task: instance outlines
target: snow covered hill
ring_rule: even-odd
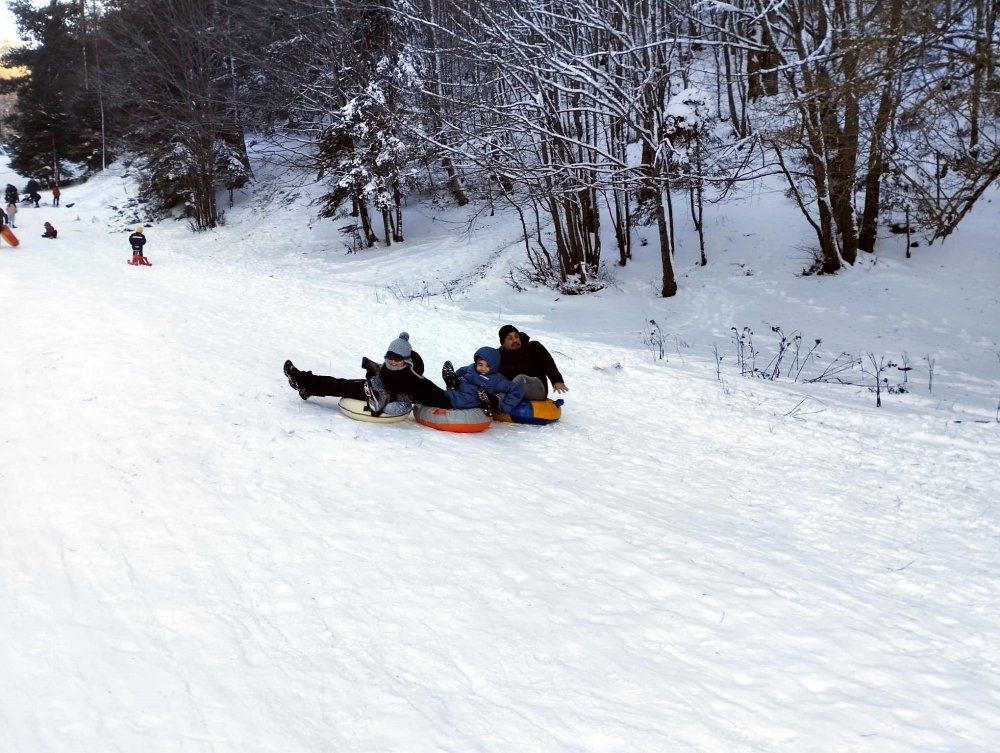
[[[0,248],[0,604],[0,750],[35,753],[413,752],[923,753],[993,751],[1000,720],[999,494],[1000,490],[1000,373],[996,198],[942,247],[917,248],[907,261],[900,239],[887,236],[878,255],[831,279],[804,277],[808,231],[778,193],[753,195],[720,211],[709,233],[709,267],[697,269],[693,243],[681,244],[679,296],[659,300],[652,246],[599,295],[569,298],[541,289],[517,294],[502,278],[524,258],[516,224],[499,215],[467,228],[472,212],[425,203],[410,208],[406,243],[347,255],[337,222],[315,221],[306,194],[288,198],[263,182],[238,198],[221,230],[194,236],[181,221],[148,226],[150,269],[126,265],[135,186],[116,170],[17,217],[23,245]],[[408,423],[380,427],[347,420],[332,399],[300,400],[280,372],[284,358],[317,372],[360,378],[360,357],[376,357],[404,329],[436,378],[442,360],[465,363],[511,321],[551,349],[570,387],[562,421],[547,427],[497,425],[479,435],[450,435]],[[845,384],[742,378],[734,337],[751,328],[761,370],[777,352],[775,326],[821,344],[806,373],[816,375],[844,353],[862,362]],[[882,359],[913,368],[885,370],[892,390],[877,409],[870,367]],[[46,219],[60,230],[55,242],[38,237]]]

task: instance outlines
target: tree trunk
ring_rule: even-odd
[[[700,266],[707,266],[707,260],[705,249],[704,222],[704,181],[702,177],[702,166],[700,142],[696,141],[694,145],[695,163],[695,176],[691,183],[691,208],[693,221],[698,235],[700,259]]]
[[[659,238],[659,242],[662,270],[662,277],[661,296],[667,298],[677,294],[677,286],[671,261],[672,245],[664,204],[662,198],[656,202],[654,209],[656,216]]]
[[[449,155],[441,158],[441,163],[448,177],[447,186],[459,206],[464,206],[470,202],[464,189],[463,182],[460,177],[452,159]]]
[[[870,253],[874,252],[877,235],[877,228],[880,212],[881,190],[881,180],[884,170],[883,140],[890,121],[890,114],[895,108],[894,104],[895,96],[893,84],[887,75],[883,82],[878,112],[870,138],[864,186],[864,205],[859,230],[858,245],[861,250]],[[898,4],[900,0],[894,0],[894,5]]]
[[[393,239],[391,224],[390,212],[387,207],[381,210],[385,239],[385,243],[386,247],[391,247]]]
[[[377,241],[377,237],[372,228],[371,220],[367,205],[363,198],[358,197],[357,204],[362,226],[362,230],[367,247],[372,248]]]
[[[399,189],[398,182],[393,187],[393,198],[396,220],[396,224],[394,230],[394,240],[400,243],[404,241],[403,229],[402,204],[402,195]]]

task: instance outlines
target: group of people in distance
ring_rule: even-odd
[[[7,184],[4,195],[6,209],[0,209],[0,228],[7,225],[12,229],[16,228],[15,218],[18,212],[19,192],[13,184]],[[30,179],[27,183],[25,200],[30,202],[38,209],[41,196],[38,192],[40,184],[34,179]],[[59,234],[50,221],[45,221],[44,226],[43,238],[55,239]],[[58,207],[61,193],[58,183],[52,186],[52,207]]]
[[[473,362],[456,370],[450,360],[444,363],[441,374],[447,389],[441,388],[424,375],[424,361],[410,345],[408,333],[403,332],[390,343],[381,364],[365,357],[360,364],[366,373],[365,379],[346,379],[315,374],[297,369],[290,360],[284,362],[284,373],[291,387],[305,400],[311,397],[346,397],[365,401],[373,416],[396,416],[406,414],[415,404],[442,409],[481,408],[489,417],[498,412],[509,413],[524,400],[545,400],[548,396],[548,381],[557,393],[569,391],[552,357],[545,347],[508,323],[499,329],[500,348],[482,347],[475,352]]]

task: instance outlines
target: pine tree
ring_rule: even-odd
[[[7,120],[9,132],[8,144],[12,168],[24,175],[35,176],[44,182],[60,182],[63,178],[68,162],[85,163],[92,167],[100,164],[99,122],[97,118],[94,95],[83,82],[85,50],[80,29],[81,18],[78,3],[62,3],[54,0],[44,7],[35,7],[30,0],[16,0],[9,7],[17,22],[20,33],[27,43],[9,50],[3,58],[4,66],[25,69],[25,75],[3,81],[3,89],[18,94]]]
[[[231,190],[246,183],[251,175],[232,85],[231,70],[225,51],[228,35],[223,8],[214,3],[183,0],[120,0],[117,8],[105,15],[104,24],[112,53],[118,121],[128,147],[145,157],[144,195],[160,210],[180,206],[198,230],[217,227],[224,216],[217,203],[216,190],[220,184]]]

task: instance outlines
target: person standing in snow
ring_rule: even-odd
[[[60,199],[61,193],[59,185],[55,184],[52,189],[52,207],[58,207]]]
[[[6,209],[6,214],[8,223],[11,228],[16,228],[15,219],[16,214],[18,210],[16,202],[8,202]]]
[[[7,184],[5,191],[5,200],[7,204],[17,204],[19,201],[19,192],[13,184]]]
[[[26,185],[26,192],[29,198],[33,203],[36,208],[38,208],[41,197],[38,191],[38,182],[33,178],[28,181]]]
[[[547,380],[551,381],[553,389],[559,393],[564,393],[568,390],[551,354],[540,342],[531,340],[529,336],[510,324],[506,324],[499,329],[498,335],[501,344],[499,373],[523,389],[525,400],[545,400],[548,396],[548,387]]]
[[[144,230],[142,226],[136,226],[135,230],[128,238],[132,251],[133,258],[131,263],[136,264],[142,264],[144,259],[143,248],[146,243],[146,239],[144,235]]]
[[[422,358],[410,345],[408,332],[401,332],[399,336],[389,344],[382,363],[376,363],[366,357],[362,359],[362,366],[367,372],[367,379],[347,379],[315,374],[297,369],[289,359],[285,361],[283,370],[291,387],[306,401],[311,397],[347,397],[367,402],[373,416],[405,415],[416,404],[445,409],[454,407],[448,393],[423,375],[424,365]]]

